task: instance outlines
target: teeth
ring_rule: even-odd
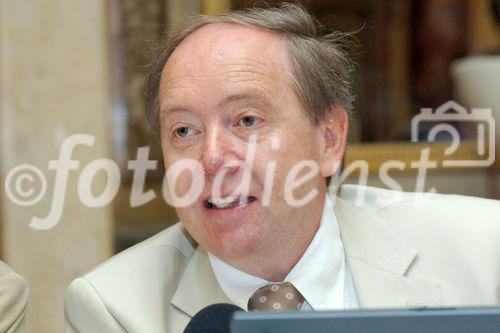
[[[255,199],[254,197],[246,197],[232,196],[228,196],[230,197],[220,198],[216,198],[212,197],[207,199],[207,203],[211,206],[213,206],[210,208],[217,208],[221,209],[239,206],[240,205],[246,205],[256,200]]]
[[[232,196],[228,196],[230,197],[222,198],[209,198],[208,201],[211,204],[219,208],[226,208],[230,206],[237,198],[238,197]]]

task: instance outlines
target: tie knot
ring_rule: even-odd
[[[305,299],[299,291],[289,282],[282,283],[269,284],[258,289],[250,298],[248,304],[248,311],[277,311],[296,310],[300,310]]]

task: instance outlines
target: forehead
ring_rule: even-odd
[[[289,70],[288,54],[285,40],[279,34],[261,29],[246,27],[238,24],[222,23],[214,23],[202,27],[190,35],[177,47],[168,60],[163,70],[161,82],[161,92],[181,85],[187,81],[200,80],[211,80],[215,78],[230,79],[234,77],[244,81],[246,77],[255,80],[271,80],[275,81],[288,76]]]

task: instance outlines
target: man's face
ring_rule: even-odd
[[[184,40],[171,56],[163,70],[159,97],[160,103],[161,141],[166,170],[176,162],[187,159],[198,161],[203,169],[203,190],[193,205],[176,209],[180,219],[187,230],[201,246],[223,259],[230,260],[265,254],[285,248],[283,244],[299,242],[314,233],[320,221],[325,194],[325,177],[330,175],[317,172],[306,182],[293,191],[293,198],[300,199],[316,189],[316,195],[304,205],[296,207],[287,202],[285,190],[286,179],[292,169],[304,161],[312,161],[321,167],[325,162],[325,142],[324,127],[313,125],[293,89],[285,42],[275,34],[231,24],[212,24],[203,27]],[[190,173],[186,171],[177,176],[174,193],[181,197],[193,185]],[[251,177],[247,193],[240,186],[246,175]],[[294,179],[312,171],[305,166]],[[214,185],[219,179],[220,191],[214,194]],[[254,150],[253,158],[246,158]]]

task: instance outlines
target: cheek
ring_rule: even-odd
[[[208,247],[207,238],[207,232],[204,227],[203,223],[199,216],[195,213],[193,209],[185,208],[176,210],[178,217],[186,231],[187,231],[189,235],[195,239],[197,243],[201,245],[202,247],[206,248]]]
[[[171,190],[173,185],[173,189],[175,194],[180,197],[186,195],[189,191],[193,183],[193,177],[190,172],[186,171],[184,171],[175,177],[176,176],[172,176],[168,177],[168,181],[171,186]]]
[[[310,164],[305,161],[312,161],[317,164],[318,160],[318,157],[315,146],[307,144],[306,142],[294,141],[296,142],[288,142],[286,146],[282,147],[275,155],[275,159],[277,163],[276,169],[286,177],[293,169],[297,169],[301,170],[305,167],[301,167],[301,166]]]
[[[200,200],[203,189],[205,183],[203,169],[201,165],[198,161],[190,159],[179,160],[167,168],[166,174],[165,178],[166,182],[162,184],[162,188],[163,194],[168,203],[178,208],[185,207],[190,207],[197,204]]]
[[[167,173],[167,186],[163,188],[168,197],[168,202],[179,208],[196,206],[202,198],[204,182],[203,176],[199,170],[185,170],[177,174],[168,172]]]
[[[287,193],[293,193],[293,196],[299,198],[305,196],[319,184],[321,179],[315,146],[297,142],[293,142],[284,147],[275,155],[276,165],[276,169],[273,189],[276,195],[284,199]],[[305,180],[303,183],[301,179]]]

